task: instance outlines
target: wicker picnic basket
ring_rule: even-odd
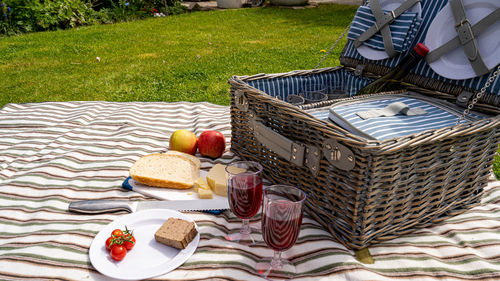
[[[474,93],[483,88],[474,105],[474,110],[487,114],[486,118],[472,122],[381,141],[367,139],[351,133],[331,122],[321,120],[310,114],[308,110],[331,105],[339,101],[334,99],[311,104],[296,106],[285,102],[287,95],[301,90],[302,85],[309,83],[321,83],[353,94],[360,88],[387,71],[402,57],[380,61],[366,60],[354,51],[350,39],[341,54],[341,66],[274,74],[262,74],[250,76],[236,76],[229,80],[231,99],[232,151],[242,159],[259,161],[264,167],[264,176],[273,183],[285,183],[299,187],[308,193],[307,212],[340,242],[350,249],[360,249],[434,224],[461,213],[480,203],[483,190],[491,173],[491,168],[500,139],[500,100],[498,94],[499,82],[490,77],[491,89],[485,90],[484,84],[489,75],[463,81],[456,81],[442,78],[423,67],[423,72],[409,74],[401,85],[403,91],[409,90],[455,104],[460,102],[468,92]],[[426,24],[435,14],[425,16],[425,10],[440,10],[448,1],[422,0],[423,20],[420,36],[425,35]],[[364,98],[354,96],[348,99]],[[433,75],[420,75],[429,72]],[[384,95],[394,93],[378,93]]]

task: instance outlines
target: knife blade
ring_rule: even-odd
[[[200,210],[205,211],[229,209],[229,204],[227,199],[212,199],[208,200],[177,200],[155,201],[134,201],[112,200],[87,200],[71,202],[68,207],[68,211],[89,214],[96,214],[121,211],[134,212],[147,209],[169,209],[181,211],[196,211]]]

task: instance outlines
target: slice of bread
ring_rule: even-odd
[[[200,160],[194,156],[176,151],[170,151],[166,153],[160,153],[150,154],[142,157],[136,161],[129,171],[131,178],[140,183],[151,186],[179,189],[187,189],[193,187],[194,182],[199,176],[199,172],[201,165]]]
[[[163,244],[180,249],[184,249],[194,238],[198,234],[194,223],[182,219],[174,218],[169,218],[156,232],[154,236],[156,241]]]

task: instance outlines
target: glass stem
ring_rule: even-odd
[[[281,257],[281,251],[274,251],[274,255],[270,263],[271,267],[271,268],[276,269],[280,269],[283,265]]]
[[[251,232],[249,221],[249,219],[242,219],[242,223],[243,223],[241,227],[240,232],[242,234],[250,234]]]

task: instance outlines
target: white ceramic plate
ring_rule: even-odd
[[[460,46],[430,64],[430,66],[435,72],[444,77],[451,79],[467,79],[475,77],[476,75],[466,56],[463,48]],[[455,23],[453,15],[449,4],[447,4],[436,16],[429,28],[425,41],[426,46],[432,51],[446,42],[454,38],[457,34],[454,28]],[[477,38],[478,48],[487,67],[491,69],[500,63],[500,21],[498,21],[482,32]],[[468,18],[472,25],[476,23],[493,11],[500,7],[500,0],[463,0],[465,10]]]
[[[375,60],[380,60],[384,59],[389,58],[388,54],[382,50],[377,50],[367,46],[361,45],[357,50],[362,56],[368,59]],[[391,11],[397,8],[407,0],[380,0],[380,4],[383,10],[387,10]],[[411,7],[411,8],[407,11],[417,13],[420,17],[421,13],[421,4],[417,3]]]
[[[109,277],[126,280],[133,280],[150,278],[168,273],[181,265],[193,254],[197,247],[200,239],[199,233],[185,249],[181,250],[156,242],[154,234],[167,219],[171,217],[183,219],[189,221],[193,221],[191,218],[177,211],[166,209],[151,209],[137,212],[120,217],[103,228],[95,237],[90,247],[89,252],[90,261],[96,270]],[[105,242],[114,229],[125,229],[125,224],[129,230],[133,230],[134,237],[136,238],[136,244],[132,250],[128,252],[125,258],[121,261],[115,261],[110,257],[109,253],[105,248]]]

